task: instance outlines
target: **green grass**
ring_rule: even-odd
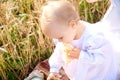
[[[0,0],[0,80],[23,80],[33,69],[37,63],[49,57],[54,47],[49,38],[42,34],[39,21],[40,13],[40,9],[41,5],[46,1],[44,0]],[[77,0],[69,0],[72,2],[76,5],[76,7],[79,11],[81,19],[92,23],[99,21],[103,16],[105,12],[109,5],[109,1],[108,0],[104,0],[98,3],[94,3],[90,4],[86,3],[86,1],[82,0],[83,1]]]

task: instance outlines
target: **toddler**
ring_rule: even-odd
[[[55,49],[49,60],[50,68],[50,73],[47,80],[52,80],[50,79],[59,78],[60,80],[59,70],[60,70],[62,66],[70,80],[116,80],[117,67],[115,62],[114,52],[112,48],[111,44],[104,34],[104,31],[99,27],[94,26],[86,22],[80,20],[77,10],[75,8],[70,2],[66,1],[61,1],[57,0],[59,1],[49,1],[44,5],[42,7],[42,12],[40,21],[41,23],[41,28],[44,34],[53,39],[57,39],[58,41],[56,45]],[[66,46],[71,49],[69,50],[67,50]]]

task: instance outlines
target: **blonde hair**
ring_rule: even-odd
[[[78,13],[75,8],[72,4],[73,3],[67,2],[69,1],[58,0],[56,1],[49,1],[45,3],[42,7],[41,22],[41,24],[44,24],[40,26],[42,27],[43,25],[44,27],[48,25],[49,23],[50,25],[52,21],[53,22],[57,23],[57,22],[61,24],[65,24],[70,22],[68,21],[75,20],[79,20],[79,16]]]

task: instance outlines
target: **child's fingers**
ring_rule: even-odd
[[[58,78],[59,78],[63,77],[59,74],[56,74],[57,79]]]
[[[52,78],[48,77],[47,80],[50,80]]]
[[[72,50],[73,51],[74,51],[81,50],[75,46]]]
[[[49,73],[49,77],[48,75],[47,80],[51,80],[55,78],[55,75],[51,73],[50,75]]]
[[[80,54],[80,50],[79,49],[75,49],[71,51],[72,52],[67,55],[69,58],[78,58]]]
[[[57,74],[50,74],[47,79],[48,80],[54,80],[52,79],[56,80],[54,79],[59,80],[62,76],[60,74],[56,73]]]
[[[55,77],[50,76],[48,76],[47,80],[51,80]]]
[[[74,55],[70,54],[66,57],[68,57],[68,59],[75,59],[76,57]]]

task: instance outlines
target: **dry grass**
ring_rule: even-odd
[[[39,20],[40,9],[41,5],[46,1],[44,0],[0,0],[0,80],[23,80],[23,78],[27,76],[29,73],[39,61],[43,60],[49,57],[51,52],[52,52],[54,46],[53,45],[51,42],[51,40],[42,34],[40,27]],[[82,1],[78,0],[71,0],[76,6],[79,11],[80,15],[82,20],[88,21],[94,23],[92,22],[97,22],[104,14],[109,4],[108,0],[103,0],[102,2],[89,4],[87,3],[83,0]]]

